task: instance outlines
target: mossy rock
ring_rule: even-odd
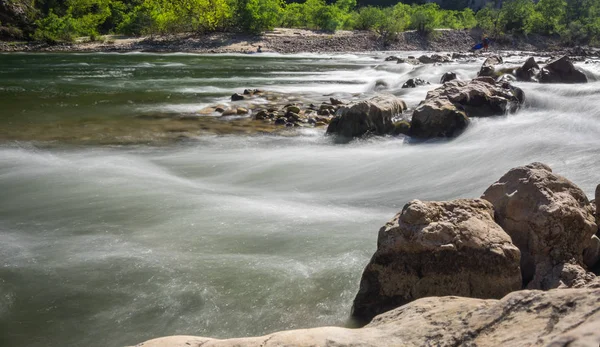
[[[397,136],[401,134],[408,135],[410,131],[410,124],[408,121],[405,120],[394,123],[394,128],[392,132],[392,135]]]

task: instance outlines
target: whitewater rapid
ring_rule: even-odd
[[[5,141],[0,146],[0,252],[3,260],[0,274],[0,346],[122,346],[169,334],[201,335],[221,338],[264,334],[285,329],[345,324],[363,269],[375,249],[378,229],[412,199],[438,200],[478,196],[510,168],[536,161],[544,162],[582,188],[591,197],[600,177],[600,81],[581,85],[547,85],[516,83],[526,94],[525,106],[517,113],[503,117],[476,119],[459,138],[415,143],[402,138],[375,138],[336,145],[318,129],[305,130],[300,136],[204,136],[181,144],[119,146],[46,144],[35,140]],[[228,54],[222,58],[238,69],[262,67],[243,78],[230,75],[168,78],[183,65],[191,69],[205,58],[198,55],[65,55],[65,61],[38,67],[59,71],[56,82],[46,87],[59,95],[39,100],[50,104],[58,97],[63,104],[80,106],[47,107],[45,116],[60,120],[64,112],[83,113],[103,111],[93,99],[109,100],[106,112],[115,115],[151,109],[196,110],[207,104],[227,102],[227,96],[248,87],[270,89],[326,100],[330,94],[356,99],[374,92],[375,81],[385,80],[391,92],[401,96],[413,108],[447,71],[454,71],[463,79],[475,77],[482,59],[467,63],[419,67],[383,62],[384,54],[268,56],[262,59]],[[7,104],[10,94],[22,99],[35,91],[44,80],[5,78],[0,101]],[[21,108],[35,125],[41,108],[15,102],[7,107],[13,120]],[[407,90],[399,87],[412,76],[428,80],[433,85]],[[593,79],[600,75],[600,65],[578,64]],[[143,78],[147,64],[160,71]],[[63,87],[76,94],[73,98],[60,93]],[[160,102],[146,97],[145,93],[162,96]],[[98,69],[109,75],[102,83]],[[71,74],[72,64],[82,64]]]

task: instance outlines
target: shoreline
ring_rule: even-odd
[[[102,41],[90,42],[79,41],[74,43],[53,45],[33,42],[0,42],[0,52],[66,52],[78,53],[115,52],[119,53],[136,52],[170,53],[174,52],[195,53],[255,53],[260,45],[263,53],[346,53],[388,51],[433,51],[462,52],[469,51],[482,35],[480,30],[437,30],[432,34],[425,36],[414,31],[400,32],[397,41],[385,46],[376,33],[368,31],[339,31],[332,33],[302,29],[277,28],[277,29],[257,35],[238,33],[182,34],[138,37],[104,36]],[[491,47],[493,51],[507,50],[545,52],[565,52],[570,55],[587,55],[586,51],[599,52],[596,48],[566,47],[560,44],[559,38],[544,37],[532,35],[527,38],[522,38],[509,40],[503,39],[493,43]]]

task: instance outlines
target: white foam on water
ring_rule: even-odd
[[[500,117],[473,119],[469,129],[456,139],[438,139],[418,143],[386,136],[337,145],[319,129],[304,129],[301,136],[208,136],[174,146],[100,147],[55,146],[41,149],[30,143],[5,144],[0,147],[0,248],[4,262],[0,272],[0,320],[10,345],[44,346],[48,345],[129,346],[157,336],[178,334],[229,337],[264,334],[283,329],[345,324],[364,267],[375,249],[378,229],[412,199],[441,200],[477,196],[512,167],[538,161],[549,164],[555,172],[570,179],[591,196],[600,179],[600,136],[600,81],[582,85],[549,85],[518,83],[527,96],[525,106],[515,114]],[[176,81],[153,75],[154,89],[205,96],[143,106],[135,111],[193,112],[210,105],[228,101],[229,95],[247,88],[263,88],[311,99],[333,94],[360,99],[370,96],[377,80],[386,81],[387,91],[401,96],[414,108],[437,83],[444,72],[455,71],[464,80],[475,76],[483,59],[470,63],[415,67],[382,61],[388,52],[369,55],[270,55],[265,57],[290,67],[251,75],[249,79],[230,77],[208,80],[183,79]],[[298,67],[298,60],[328,57],[345,63],[316,71]],[[408,90],[399,87],[408,79],[419,77],[433,84]],[[259,56],[230,55],[241,65],[259,60]],[[131,92],[145,83],[140,80],[119,86]],[[164,57],[170,56],[144,53],[128,59]],[[596,66],[581,66],[596,74]],[[158,70],[166,65],[153,62]],[[203,57],[192,53],[188,59]]]

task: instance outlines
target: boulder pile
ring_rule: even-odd
[[[452,137],[461,133],[469,125],[469,117],[481,117],[506,114],[517,110],[524,101],[524,92],[508,83],[496,82],[492,77],[479,77],[470,81],[452,80],[427,93],[426,99],[413,111],[410,130],[410,135],[419,138],[446,137]]]
[[[509,171],[487,189],[480,199],[462,199],[451,201],[433,202],[411,201],[389,222],[379,231],[377,250],[364,270],[359,289],[353,304],[352,315],[358,322],[367,322],[377,315],[422,297],[452,295],[482,298],[499,298],[518,289],[600,288],[600,278],[588,270],[598,266],[598,252],[593,258],[588,254],[598,250],[598,226],[591,203],[580,188],[560,175],[554,174],[548,166],[540,163],[532,163]]]

